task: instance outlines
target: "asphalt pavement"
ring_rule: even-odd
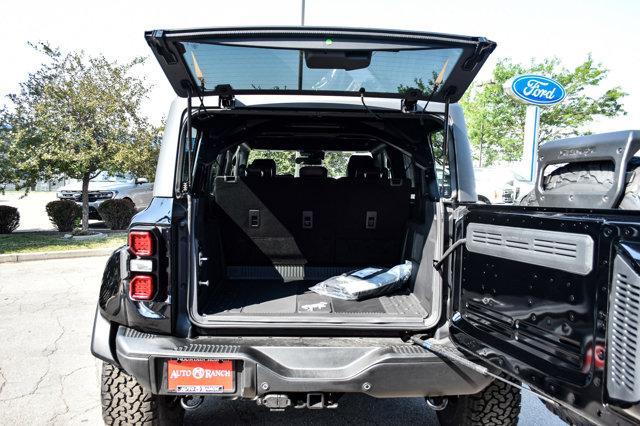
[[[0,265],[0,424],[68,424],[101,425],[99,386],[100,362],[93,358],[89,349],[92,324],[101,276],[107,258],[79,258],[7,264]],[[429,409],[422,398],[377,400],[363,395],[353,395],[342,397],[338,410],[289,410],[285,412],[270,412],[250,401],[235,401],[210,398],[198,409],[188,412],[185,420],[187,425],[222,424],[373,424],[396,425],[413,424],[438,425],[435,413]],[[547,411],[538,399],[524,392],[519,425],[563,425],[557,417]]]

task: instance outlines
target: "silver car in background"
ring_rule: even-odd
[[[137,178],[130,174],[118,175],[110,174],[106,172],[100,172],[97,176],[90,181],[88,194],[89,200],[89,213],[91,219],[100,219],[98,211],[98,206],[107,199],[126,199],[130,200],[138,211],[145,209],[149,204],[152,198],[153,190],[153,182],[149,182],[147,178]],[[56,193],[58,199],[70,199],[81,205],[82,199],[82,189],[81,182],[78,182],[62,186]]]

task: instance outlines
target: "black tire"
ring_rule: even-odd
[[[585,186],[591,186],[605,189],[610,188],[613,184],[613,165],[608,162],[590,162],[586,163],[571,163],[561,167],[551,172],[545,179],[545,187],[547,192],[552,193],[561,189],[564,192],[573,188],[578,192],[585,192]],[[616,207],[620,209],[631,210],[640,210],[640,157],[634,157],[629,162],[627,169],[627,173],[631,173],[631,179],[626,186],[624,196]],[[534,190],[521,199],[520,205],[528,206],[537,206],[538,202]]]
[[[477,198],[478,198],[478,202],[481,203],[489,205],[491,204],[491,201],[486,197],[482,195],[478,195]]]
[[[521,397],[520,390],[500,381],[496,380],[479,393],[471,395],[467,395],[450,398],[445,409],[437,412],[438,420],[442,426],[473,426],[477,425],[504,426],[517,424],[521,406]]]
[[[131,199],[127,197],[123,198],[123,199],[128,201],[132,204],[133,208],[137,210],[136,207],[136,206],[132,199]]]
[[[177,398],[164,396],[153,395],[139,384],[136,379],[114,365],[103,363],[101,382],[101,395],[103,420],[106,425],[181,425],[183,421],[184,410]]]

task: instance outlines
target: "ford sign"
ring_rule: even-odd
[[[504,87],[505,91],[513,98],[523,103],[543,106],[556,104],[560,102],[565,98],[566,94],[564,87],[556,81],[550,78],[539,75],[527,74],[517,76],[505,82]]]

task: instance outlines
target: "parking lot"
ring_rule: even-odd
[[[93,315],[105,258],[82,258],[6,264],[0,265],[0,335],[4,337],[0,349],[0,424],[101,424],[99,393],[100,362],[93,358],[89,349]],[[340,408],[336,410],[290,410],[284,413],[270,412],[250,401],[232,401],[209,399],[198,409],[187,413],[186,424],[208,424],[213,415],[219,424],[270,424],[279,423],[300,424],[438,424],[434,412],[427,408],[423,399],[376,400],[363,396],[346,396],[340,402]],[[520,425],[563,424],[548,412],[536,398],[524,394]]]

